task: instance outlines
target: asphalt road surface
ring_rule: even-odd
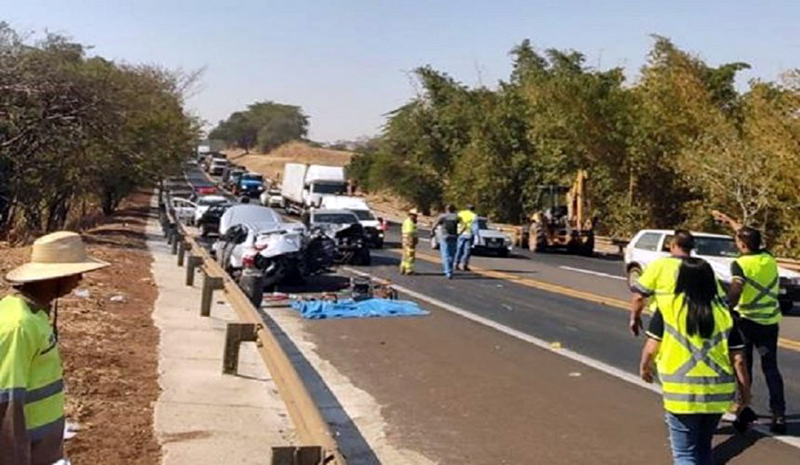
[[[643,338],[633,338],[627,331],[627,315],[620,306],[629,296],[619,260],[555,254],[534,254],[517,250],[511,258],[474,257],[472,264],[481,273],[458,273],[452,281],[442,277],[437,253],[424,244],[428,234],[422,232],[416,275],[409,277],[398,274],[399,251],[391,248],[400,241],[396,226],[387,234],[387,250],[373,250],[373,266],[357,269],[393,282],[413,292],[414,299],[433,313],[427,317],[403,319],[308,321],[302,323],[322,355],[382,405],[394,441],[442,462],[499,463],[667,463],[669,456],[659,395],[627,379],[638,375],[638,360]],[[781,442],[754,432],[737,437],[725,423],[715,439],[717,458],[742,463],[800,463],[800,425],[796,398],[800,399],[800,351],[782,349],[780,361],[786,385],[790,429],[787,441]],[[763,375],[755,374],[754,405],[759,413],[767,412]],[[432,302],[440,302],[486,320],[482,323],[459,316]],[[201,171],[187,172],[190,182],[208,182]],[[584,356],[583,363],[560,356],[559,349]],[[524,340],[528,336],[553,347],[551,351]]]

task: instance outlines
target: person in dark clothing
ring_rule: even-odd
[[[438,239],[444,275],[449,279],[453,278],[453,273],[458,236],[459,226],[461,220],[457,214],[457,209],[453,204],[447,206],[446,213],[440,215],[432,228],[432,234],[436,235],[438,230],[440,230]]]

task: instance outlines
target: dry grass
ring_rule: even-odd
[[[259,173],[273,180],[280,180],[283,173],[284,165],[291,162],[339,166],[346,166],[354,155],[353,152],[342,151],[311,147],[307,143],[297,142],[291,142],[280,147],[267,154],[259,153],[252,153],[245,155],[242,150],[229,150],[225,151],[230,161],[245,166],[248,170]]]

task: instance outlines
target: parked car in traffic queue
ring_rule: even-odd
[[[261,193],[264,191],[264,180],[263,176],[257,173],[243,173],[238,179],[233,187],[232,192],[238,196],[246,196],[252,198],[259,198]]]
[[[264,289],[274,288],[275,285],[286,282],[301,282],[306,272],[304,265],[305,225],[295,222],[286,222],[272,209],[258,205],[244,204],[230,207],[221,216],[218,230],[219,238],[212,246],[212,254],[220,264],[254,301],[259,302]]]
[[[351,264],[365,266],[371,265],[371,258],[368,241],[363,227],[354,213],[347,210],[313,209],[302,215],[303,222],[310,231],[320,231],[333,240],[336,246],[336,253],[335,262],[339,264]]]
[[[382,248],[385,236],[386,225],[382,218],[376,217],[370,208],[365,199],[358,197],[337,195],[321,196],[320,208],[338,210],[347,210],[353,212],[356,216],[360,224],[364,227],[364,231],[370,246],[376,248]]]
[[[478,222],[477,228],[478,232],[473,241],[472,248],[472,253],[493,254],[502,257],[508,256],[513,250],[513,241],[509,235],[490,225],[487,218],[483,217],[478,217],[476,221]],[[431,248],[437,251],[442,238],[443,231],[441,225],[436,229],[430,240]]]
[[[624,258],[625,270],[628,277],[629,285],[636,283],[648,264],[659,258],[669,256],[670,243],[674,235],[674,230],[659,230],[651,229],[639,231],[629,243],[625,249]],[[723,287],[727,290],[732,280],[731,264],[739,255],[734,238],[727,235],[714,234],[698,232],[692,232],[695,239],[695,247],[691,255],[705,260],[710,264]],[[800,274],[779,266],[779,283],[780,289],[779,300],[782,313],[790,311],[796,301],[800,301]]]

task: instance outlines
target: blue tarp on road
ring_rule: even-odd
[[[415,303],[408,301],[373,298],[361,301],[355,301],[351,299],[336,302],[320,301],[307,301],[295,300],[291,302],[291,307],[300,312],[303,318],[310,319],[366,318],[371,317],[408,316],[423,316],[429,314]]]

